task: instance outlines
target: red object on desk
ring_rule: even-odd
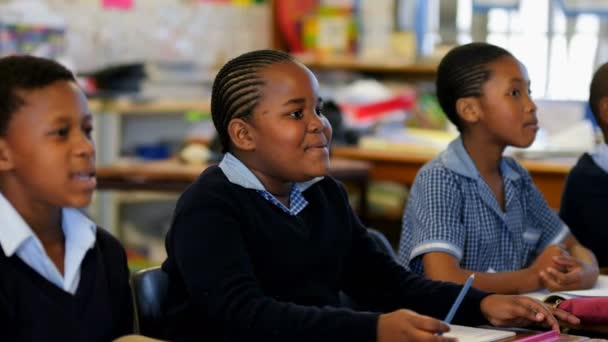
[[[340,104],[340,109],[352,117],[356,120],[366,120],[378,118],[385,114],[398,110],[410,110],[414,108],[416,103],[416,93],[412,91],[410,92],[406,92],[400,95],[385,100],[364,104],[348,104],[346,103]]]
[[[549,342],[561,340],[560,339],[561,336],[559,332],[555,330],[545,332],[536,334],[519,339],[515,340],[518,342]]]

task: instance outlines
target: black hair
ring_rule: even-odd
[[[456,103],[458,99],[466,97],[476,97],[482,95],[482,86],[491,76],[491,70],[486,66],[490,63],[504,56],[512,56],[512,54],[503,48],[491,44],[480,42],[475,42],[456,47],[449,51],[442,59],[438,67],[436,81],[436,90],[438,101],[449,120],[461,131],[462,129],[456,108]]]
[[[63,80],[76,82],[75,78],[72,72],[62,65],[52,60],[44,58],[25,55],[17,55],[0,58],[0,136],[5,136],[13,113],[19,110],[21,106],[25,105],[24,99],[19,95],[19,91],[23,91],[39,89],[43,88],[57,81]]]
[[[604,97],[608,96],[608,63],[605,63],[598,68],[595,72],[592,79],[590,85],[589,98],[589,102],[590,108],[596,120],[599,125],[603,126],[602,121],[599,116],[600,116],[599,101]]]
[[[211,110],[213,122],[218,134],[223,153],[228,152],[230,145],[230,138],[228,132],[228,123],[235,118],[249,118],[261,99],[264,81],[260,76],[260,71],[264,68],[276,63],[288,61],[296,62],[292,56],[284,52],[272,50],[258,50],[245,53],[227,62],[219,71],[213,83],[211,99]]]

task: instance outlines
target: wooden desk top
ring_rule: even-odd
[[[367,161],[372,163],[370,178],[376,180],[392,181],[406,185],[411,186],[419,169],[427,162],[431,160],[436,154],[366,149],[356,147],[334,146],[332,150],[332,156],[340,158],[347,158],[355,160]],[[561,196],[567,174],[575,163],[576,159],[561,159],[554,158],[539,160],[518,160],[529,171],[536,185],[543,194],[550,206],[555,209],[560,208]]]

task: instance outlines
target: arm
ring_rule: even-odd
[[[538,274],[540,271],[535,265],[518,271],[493,273],[479,272],[460,268],[458,260],[451,254],[440,252],[433,252],[423,255],[423,263],[425,272],[425,276],[433,280],[454,282],[459,284],[463,284],[471,273],[475,273],[475,280],[473,284],[476,288],[486,291],[507,294],[515,294],[529,292],[539,289],[542,285],[541,280]],[[551,253],[560,253],[557,251],[547,251]],[[552,255],[546,257],[550,259]],[[544,264],[548,264],[547,260]]]

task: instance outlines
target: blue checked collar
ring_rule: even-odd
[[[448,148],[439,155],[440,160],[445,167],[457,173],[469,178],[480,180],[481,176],[465,148],[461,136],[459,136],[448,145]],[[516,171],[502,158],[500,162],[500,167],[503,177],[513,180],[516,180],[522,176]]]
[[[262,183],[257,178],[240,160],[230,153],[226,153],[219,165],[220,168],[231,183],[250,189],[255,190],[265,199],[278,207],[288,214],[294,216],[303,210],[307,206],[308,202],[303,196],[303,192],[311,186],[324,178],[322,177],[317,177],[309,181],[300,183],[294,183],[290,193],[290,208],[288,208],[279,201],[276,197],[266,190]]]

